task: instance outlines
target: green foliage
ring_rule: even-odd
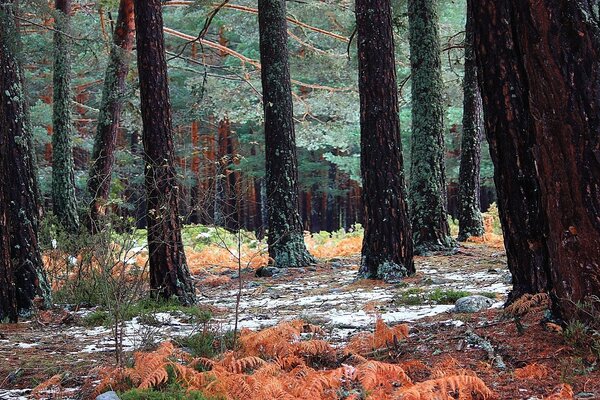
[[[471,295],[471,293],[467,291],[451,289],[435,289],[427,295],[428,300],[435,304],[453,304],[460,298],[465,297]]]
[[[189,323],[200,324],[205,324],[209,322],[212,317],[211,312],[198,306],[183,306],[175,299],[168,301],[157,299],[145,298],[128,305],[122,312],[120,317],[124,320],[130,320],[135,317],[139,317],[141,323],[148,325],[156,325],[160,322],[155,317],[155,313],[175,313],[184,315],[188,320]],[[101,309],[88,314],[82,319],[85,326],[95,326],[108,325],[114,322],[113,318],[109,312]]]
[[[420,305],[424,303],[426,299],[425,300],[424,290],[420,288],[411,288],[404,291],[394,297],[394,303],[397,305],[405,305],[409,306]]]
[[[209,400],[211,399],[206,397],[200,392],[186,389],[177,384],[170,384],[161,390],[153,389],[132,389],[120,394],[119,395],[122,400]]]

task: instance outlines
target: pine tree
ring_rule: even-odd
[[[269,254],[275,267],[283,268],[290,267],[304,267],[316,261],[308,252],[304,242],[302,225],[299,212],[298,175],[290,75],[288,57],[286,9],[285,0],[258,0],[258,10],[260,41],[261,71],[265,126],[266,180],[268,216],[268,238]]]
[[[110,51],[109,62],[105,75],[104,84],[96,134],[92,155],[92,163],[89,174],[88,189],[92,198],[90,205],[90,227],[92,232],[98,230],[99,218],[105,214],[105,207],[110,192],[111,176],[114,163],[117,134],[121,113],[125,88],[125,82],[129,69],[130,55],[134,42],[135,33],[134,10],[133,0],[121,0],[115,30],[113,36],[113,44]]]
[[[167,299],[177,297],[182,304],[189,305],[195,303],[195,292],[186,261],[181,235],[181,223],[178,211],[178,186],[174,164],[172,113],[168,85],[167,66],[164,47],[162,5],[161,0],[134,0],[137,53],[143,126],[143,140],[145,164],[145,181],[147,196],[147,220],[150,275],[150,285],[155,296]]]
[[[53,127],[52,144],[53,148],[52,157],[52,189],[53,211],[65,229],[70,232],[77,232],[79,225],[75,193],[74,168],[72,149],[72,138],[74,134],[71,107],[72,96],[71,87],[71,59],[70,26],[71,0],[55,0],[54,58],[53,83]]]
[[[425,254],[432,251],[445,251],[455,248],[455,242],[450,236],[446,207],[446,187],[445,166],[443,85],[441,73],[440,41],[438,31],[438,13],[436,0],[408,0],[408,9],[410,53],[412,79],[412,126],[410,184],[409,191],[414,244],[416,254]]]
[[[458,241],[464,241],[473,236],[480,236],[484,234],[483,219],[481,214],[480,197],[480,175],[481,153],[481,142],[483,138],[483,118],[481,97],[478,85],[474,50],[473,46],[474,42],[472,14],[468,9],[465,31],[465,57],[463,87],[464,98],[463,103],[463,129],[461,147],[459,178],[458,211],[459,230]]]
[[[50,305],[50,289],[45,274],[38,242],[39,211],[38,188],[31,131],[25,101],[21,70],[18,58],[20,44],[18,31],[15,22],[15,2],[2,0],[0,14],[0,129],[2,133],[3,149],[2,158],[10,167],[4,171],[5,181],[1,184],[5,192],[4,196],[7,206],[7,224],[4,229],[10,233],[9,245],[16,296],[17,307],[20,314],[26,314],[32,311],[34,298],[39,297],[45,305]]]
[[[356,10],[359,70],[359,83],[361,114],[361,171],[363,186],[362,197],[365,213],[364,220],[365,232],[363,241],[360,274],[366,277],[392,281],[414,273],[412,239],[406,199],[400,130],[391,10],[390,0],[374,2],[367,0],[356,0]]]
[[[502,0],[470,4],[475,20],[476,48],[486,122],[492,157],[495,165],[500,208],[510,269],[516,279],[514,291],[536,292],[549,290],[556,310],[566,319],[581,317],[590,318],[589,314],[580,314],[580,304],[595,298],[600,291],[600,167],[598,153],[600,146],[600,32],[597,10],[592,3],[585,1],[560,2],[555,0],[533,1]]]

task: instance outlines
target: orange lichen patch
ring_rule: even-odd
[[[329,240],[322,244],[316,244],[312,237],[306,237],[305,240],[308,249],[311,254],[316,257],[325,259],[339,257],[345,257],[353,255],[360,254],[362,246],[362,237],[348,237],[337,240]]]
[[[537,364],[535,362],[524,367],[515,369],[514,374],[517,379],[525,380],[532,379],[540,379],[545,378],[548,374],[548,369],[546,366]]]

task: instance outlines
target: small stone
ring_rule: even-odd
[[[474,295],[470,296],[463,297],[457,300],[455,304],[454,312],[459,313],[472,313],[480,311],[488,308],[492,306],[494,302],[493,300],[487,297],[479,295]]]
[[[261,284],[257,282],[253,281],[249,282],[246,285],[247,288],[255,288],[261,286]]]
[[[267,266],[260,268],[256,270],[256,276],[259,277],[272,277],[281,273],[279,268]]]
[[[120,399],[116,393],[117,392],[112,391],[108,391],[96,397],[96,400],[120,400]]]

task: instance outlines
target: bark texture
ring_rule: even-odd
[[[405,188],[398,107],[396,74],[390,0],[384,0],[375,2],[367,0],[356,0],[356,8],[359,72],[361,144],[361,171],[363,187],[362,194],[365,232],[363,241],[360,274],[365,277],[392,281],[414,273],[412,238]]]
[[[304,267],[316,261],[307,251],[304,241],[302,225],[299,212],[298,176],[290,76],[288,57],[286,9],[285,0],[259,0],[258,5],[261,63],[262,67],[261,71],[265,125],[266,187],[268,214],[268,238],[269,254],[274,266],[283,268],[290,267]]]
[[[464,241],[473,236],[482,236],[484,232],[483,219],[481,214],[480,193],[481,142],[483,137],[483,123],[482,102],[477,77],[477,67],[475,61],[473,27],[473,19],[472,12],[468,9],[465,31],[465,59],[463,85],[464,98],[463,103],[463,129],[461,145],[461,153],[459,175],[458,214],[459,228],[458,241]]]
[[[494,167],[494,178],[498,196],[498,204],[509,268],[513,278],[513,287],[509,301],[525,293],[536,293],[550,289],[549,275],[550,271],[546,240],[547,222],[543,214],[539,189],[532,149],[534,144],[533,123],[527,98],[528,90],[527,78],[520,60],[522,56],[517,46],[518,41],[511,26],[511,8],[507,1],[479,5],[469,2],[469,8],[473,15],[476,57],[482,92],[485,120],[485,128]]]
[[[12,107],[12,96],[7,96],[7,92],[14,83],[12,79],[8,79],[13,73],[9,59],[14,53],[14,30],[6,29],[15,26],[11,23],[13,15],[13,1],[1,0],[0,5],[0,113],[0,322],[17,322],[18,316],[16,294],[16,286],[14,282],[14,274],[10,252],[9,198],[7,177],[9,177],[8,153],[10,132],[5,120],[15,116],[6,114]]]
[[[79,221],[75,194],[74,171],[74,166],[72,150],[72,138],[74,134],[71,105],[72,96],[71,85],[71,45],[69,35],[70,29],[71,0],[55,0],[55,9],[54,57],[53,82],[53,127],[52,144],[53,148],[52,157],[52,189],[53,211],[60,221],[65,229],[73,233],[79,229]]]
[[[147,196],[147,221],[151,288],[156,296],[168,299],[176,296],[182,304],[188,305],[194,303],[195,295],[183,247],[180,228],[181,224],[178,211],[178,187],[174,165],[172,114],[169,94],[167,68],[164,46],[162,10],[160,0],[135,0],[135,13],[137,53],[143,126],[143,140],[145,164],[145,181]]]
[[[133,0],[120,0],[117,22],[113,36],[113,44],[110,51],[110,57],[105,76],[97,129],[92,155],[92,162],[88,184],[88,190],[92,198],[90,205],[90,227],[92,232],[97,231],[99,219],[105,214],[105,207],[110,193],[111,177],[114,164],[117,135],[124,97],[126,79],[130,63],[130,54],[133,47],[135,34],[134,8]]]
[[[484,82],[485,97],[495,95],[495,101],[486,110],[486,126],[494,131],[489,135],[499,142],[513,142],[517,152],[525,152],[534,168],[535,198],[527,205],[534,211],[543,232],[537,242],[529,243],[529,249],[539,244],[544,261],[541,279],[536,264],[514,263],[512,268],[529,280],[532,289],[549,289],[555,301],[555,308],[565,319],[580,317],[576,303],[588,301],[600,292],[600,134],[600,31],[597,7],[586,1],[561,2],[556,0],[528,1],[503,0],[472,8],[488,21],[487,31],[482,28],[479,46],[480,72],[495,63],[500,76],[494,77],[492,71],[487,73]],[[496,122],[506,120],[511,124],[523,119],[521,113],[526,114],[527,128],[520,131],[504,129]],[[514,180],[520,164],[516,162],[500,166],[500,171]],[[509,208],[507,214],[526,219],[528,209]],[[519,248],[515,243],[507,242],[507,249],[513,252]]]
[[[410,54],[412,77],[412,126],[410,184],[409,192],[415,253],[426,254],[432,251],[446,251],[455,248],[455,242],[450,236],[446,209],[447,205],[445,167],[443,85],[441,73],[440,42],[438,30],[437,0],[408,0]]]
[[[36,175],[32,139],[25,102],[25,98],[18,59],[19,47],[18,33],[14,19],[15,7],[13,1],[1,1],[0,20],[0,85],[0,127],[2,131],[4,146],[2,157],[8,168],[5,174],[5,180],[2,184],[7,199],[9,224],[4,227],[10,226],[10,255],[16,288],[17,306],[20,314],[29,314],[33,307],[33,299],[38,295],[46,306],[50,305],[50,289],[45,275],[38,243],[39,208],[37,179]]]

